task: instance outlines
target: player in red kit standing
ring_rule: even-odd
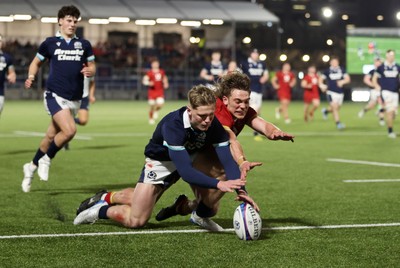
[[[273,86],[277,91],[279,102],[280,100],[280,105],[275,111],[276,119],[280,119],[280,114],[282,113],[287,124],[291,122],[288,113],[288,107],[290,103],[291,99],[291,92],[296,83],[296,79],[294,75],[291,71],[291,65],[288,63],[284,63],[281,70],[277,72],[271,82]]]
[[[308,71],[301,82],[301,86],[304,90],[303,101],[304,99],[304,119],[306,122],[313,119],[314,113],[318,108],[320,104],[320,100],[318,82],[318,76],[316,70],[316,66],[312,65],[308,67]],[[312,107],[310,108],[311,103]]]
[[[162,107],[165,101],[164,92],[169,86],[168,78],[166,75],[164,70],[160,68],[160,62],[157,60],[153,60],[151,63],[151,68],[146,74],[143,78],[142,83],[148,87],[148,103],[150,107],[149,116],[149,124],[155,124],[155,121],[158,117],[158,112]]]

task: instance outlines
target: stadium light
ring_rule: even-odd
[[[298,74],[298,79],[302,80],[304,78],[304,74],[301,70]]]
[[[135,24],[138,25],[143,25],[152,26],[156,24],[156,21],[155,20],[151,20],[139,19],[140,20],[135,20]]]
[[[333,13],[332,9],[328,7],[324,7],[323,9],[322,7],[322,13],[324,17],[328,18],[332,17]]]
[[[318,27],[322,25],[321,21],[309,21],[308,25],[309,23],[309,26],[314,26]]]
[[[399,10],[396,14],[397,21],[398,20],[400,20],[400,12]]]
[[[14,20],[28,21],[32,19],[32,16],[30,15],[20,14],[17,14],[13,15]]]
[[[329,62],[330,58],[330,56],[328,55],[323,55],[322,60],[324,62]]]
[[[197,44],[200,43],[201,39],[202,38],[192,36],[189,38],[189,42],[193,44]]]
[[[109,24],[109,20],[108,19],[92,18],[88,20],[89,24]]]
[[[377,18],[378,21],[383,21],[384,20],[384,16],[382,15],[378,15]]]
[[[326,43],[328,46],[332,46],[333,44],[333,40],[332,39],[328,39],[327,38]]]
[[[263,53],[259,55],[259,60],[261,61],[265,61],[267,59],[267,55]]]
[[[292,44],[294,43],[294,39],[292,38],[288,38],[287,40],[287,44],[291,45]]]
[[[14,21],[14,20],[13,16],[0,16],[0,22],[10,22]]]
[[[349,18],[350,17],[346,14],[343,14],[341,18],[342,18],[343,21],[347,21]]]
[[[56,17],[42,17],[41,20],[42,23],[58,23],[58,18]]]
[[[287,55],[285,54],[281,54],[279,58],[280,61],[283,62],[287,60]]]
[[[305,18],[309,19],[311,16],[312,15],[308,12],[306,13],[305,13],[304,17],[305,15]]]
[[[177,19],[175,18],[157,18],[156,21],[158,24],[175,24],[177,23]]]
[[[199,21],[181,21],[180,25],[182,26],[195,27],[199,27],[201,26],[201,22]]]
[[[252,40],[251,39],[250,37],[245,37],[242,39],[242,43],[246,44],[250,44]]]
[[[224,21],[220,19],[204,19],[202,22],[203,24],[208,25],[223,25]]]
[[[304,54],[302,58],[303,62],[308,62],[310,60],[310,56],[307,54],[305,54],[305,56]]]
[[[109,17],[108,20],[109,22],[116,23],[126,23],[130,22],[130,19],[127,17]]]

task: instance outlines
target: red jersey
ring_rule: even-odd
[[[308,74],[307,73],[303,79],[303,80],[307,82],[307,86],[308,85],[312,87],[302,88],[304,89],[304,93],[303,98],[305,103],[311,103],[312,101],[312,99],[319,99],[318,77],[318,75],[316,74],[312,75]]]
[[[278,98],[281,99],[291,99],[291,92],[292,88],[291,88],[290,84],[295,78],[294,74],[292,72],[284,73],[282,71],[278,71],[276,74],[278,84],[279,84],[278,94]]]
[[[149,82],[153,82],[153,86],[149,86],[148,89],[148,98],[151,99],[155,99],[159,97],[164,97],[164,86],[163,82],[165,75],[165,71],[161,69],[159,69],[159,71],[154,72],[153,70],[149,70],[146,74],[149,78]]]
[[[236,136],[239,135],[242,130],[246,124],[247,123],[248,123],[257,116],[257,113],[253,108],[249,107],[248,111],[243,119],[234,119],[234,118],[225,105],[221,99],[217,98],[216,106],[215,115],[221,124],[228,127],[234,132]]]

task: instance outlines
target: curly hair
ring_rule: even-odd
[[[58,12],[58,20],[59,20],[66,17],[66,16],[70,16],[74,17],[78,19],[80,16],[80,10],[76,7],[73,5],[69,5],[71,6],[63,6]]]
[[[250,81],[249,77],[241,72],[237,71],[233,72],[225,75],[219,79],[217,84],[216,85],[216,91],[215,93],[218,98],[222,98],[224,96],[230,96],[232,91],[232,90],[237,89],[246,91],[250,93],[251,92],[250,85]]]

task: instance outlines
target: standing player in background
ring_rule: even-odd
[[[158,117],[158,111],[161,109],[165,102],[165,95],[164,91],[169,88],[169,82],[164,70],[160,68],[160,63],[158,59],[156,59],[151,62],[151,68],[145,75],[142,80],[142,83],[146,86],[148,86],[148,103],[150,108],[149,113],[149,124],[153,125]]]
[[[156,203],[166,190],[181,178],[194,187],[199,187],[207,189],[217,189],[223,192],[232,192],[237,189],[239,200],[248,202],[257,207],[253,200],[244,192],[245,176],[241,173],[232,156],[229,147],[229,138],[225,130],[214,115],[216,100],[213,92],[205,86],[200,85],[192,88],[188,93],[188,105],[166,115],[159,123],[145,149],[145,162],[139,181],[134,188],[127,188],[121,191],[104,193],[100,192],[94,196],[83,201],[78,209],[74,224],[94,223],[97,219],[111,219],[120,223],[129,228],[139,228],[144,226],[149,219]],[[211,146],[215,148],[216,153],[226,173],[224,178],[212,177],[196,169],[192,164],[193,159],[197,153]],[[201,202],[192,214],[190,221],[195,224],[212,231],[223,231],[222,227],[209,218],[215,215],[212,206],[214,201],[212,196],[205,194]]]
[[[11,84],[14,84],[16,81],[16,73],[13,65],[13,61],[12,57],[8,53],[4,53],[2,50],[3,43],[4,41],[1,35],[0,36],[0,116],[1,114],[3,109],[4,103],[4,95],[5,85],[6,81]]]
[[[379,58],[375,58],[374,63],[374,69],[372,69],[369,73],[364,75],[363,81],[370,89],[370,99],[368,103],[358,114],[358,115],[361,119],[365,114],[368,111],[372,109],[378,104],[379,104],[378,111],[379,120],[379,124],[382,126],[386,125],[385,124],[384,117],[384,110],[381,98],[381,93],[378,89],[374,88],[374,84],[372,80],[373,76],[376,71],[376,70],[382,63],[381,59]]]
[[[263,98],[263,85],[267,82],[269,77],[269,73],[264,63],[259,60],[259,53],[257,49],[252,49],[250,56],[247,61],[243,62],[241,67],[244,73],[249,76],[251,84],[250,85],[251,92],[250,97],[250,105],[257,113],[259,115],[261,114],[261,110]],[[263,141],[262,137],[258,136],[258,132],[254,130],[254,139],[257,141]]]
[[[288,124],[292,121],[289,117],[288,109],[291,99],[291,92],[296,83],[296,78],[291,69],[291,65],[288,63],[284,63],[281,70],[276,73],[271,82],[275,90],[277,90],[278,98],[280,102],[280,106],[275,109],[275,113],[276,119],[280,119],[280,114],[282,113],[286,124]]]
[[[76,124],[83,126],[84,126],[88,123],[89,119],[89,105],[95,103],[96,100],[95,95],[95,87],[96,89],[95,81],[94,77],[86,77],[85,75],[84,80],[84,85],[83,94],[80,107],[77,115],[74,119]],[[65,150],[69,150],[69,143],[67,143],[63,146]]]
[[[225,73],[225,74],[229,74],[237,71],[240,70],[237,65],[237,62],[233,60],[231,60],[228,64],[227,69]]]
[[[304,118],[305,122],[306,122],[313,119],[315,111],[317,110],[320,104],[320,100],[318,84],[318,77],[315,65],[312,65],[308,67],[308,69],[307,73],[304,77],[301,82],[301,86],[304,90],[303,100],[304,102]],[[312,107],[310,108],[311,103]]]
[[[74,5],[69,6],[63,6],[58,12],[58,18],[59,30],[54,37],[49,37],[41,44],[35,57],[29,66],[28,77],[25,82],[25,88],[30,89],[39,69],[47,59],[50,65],[49,76],[46,85],[47,89],[44,93],[44,104],[47,111],[51,116],[51,121],[49,126],[32,161],[23,165],[24,178],[22,182],[22,190],[29,193],[34,173],[38,168],[38,174],[41,180],[46,181],[48,180],[51,161],[60,149],[76,135],[76,125],[74,119],[76,113],[80,105],[83,93],[84,76],[90,77],[95,75],[95,58],[90,42],[84,39],[79,38],[75,34],[80,16],[80,11]]]
[[[339,64],[339,59],[336,57],[332,57],[330,61],[330,66],[319,78],[319,86],[322,91],[327,91],[327,96],[329,104],[328,109],[324,108],[322,110],[323,119],[327,119],[328,113],[332,113],[334,118],[335,123],[338,130],[343,130],[346,126],[340,122],[340,117],[339,113],[341,105],[343,104],[344,94],[343,86],[351,82],[350,77],[344,69]],[[323,83],[326,82],[326,84]]]
[[[251,162],[247,161],[241,144],[238,142],[237,137],[246,125],[256,131],[260,133],[270,140],[274,140],[293,141],[294,136],[284,132],[271,123],[258,116],[255,110],[249,106],[250,96],[250,80],[247,75],[240,72],[233,72],[222,77],[217,85],[216,93],[217,97],[215,115],[229,135],[230,147],[233,157],[243,173],[247,176],[247,172],[254,167],[263,164],[259,162]],[[180,195],[171,206],[164,208],[157,214],[156,219],[160,221],[164,220],[176,215],[187,215],[197,208],[197,206],[201,201],[201,197],[200,193],[208,192],[208,196],[214,196],[213,210],[218,211],[219,201],[224,194],[220,191],[211,189],[202,189],[191,187],[197,200],[189,201],[186,195]],[[198,153],[194,161],[193,166],[213,177],[219,177],[224,176],[224,170],[222,166],[219,162],[213,149],[209,149]]]
[[[386,61],[378,67],[373,77],[373,82],[374,88],[381,91],[381,95],[385,110],[386,114],[386,122],[388,129],[388,138],[396,138],[397,136],[393,129],[394,120],[397,112],[399,100],[400,74],[400,66],[395,61],[395,54],[394,50],[390,49],[386,53]]]
[[[211,62],[207,63],[201,71],[200,74],[200,78],[201,78],[205,81],[205,85],[209,87],[210,89],[214,89],[214,83],[217,82],[220,77],[225,73],[226,69],[221,60],[221,53],[218,51],[214,51],[211,55]]]

